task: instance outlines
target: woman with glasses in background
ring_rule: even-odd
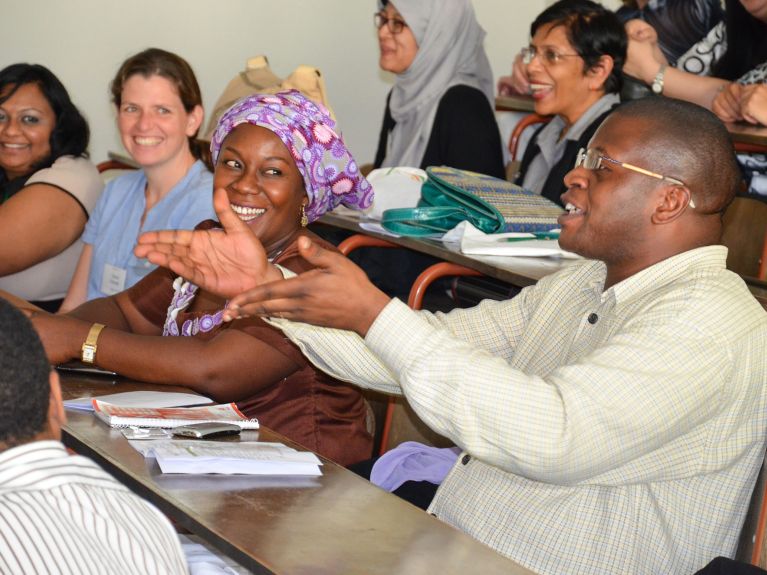
[[[500,136],[494,114],[493,76],[483,45],[485,33],[477,22],[470,0],[399,0],[395,3],[379,0],[379,12],[375,15],[380,51],[379,67],[396,75],[395,83],[388,97],[374,167],[406,166],[423,168],[434,165],[443,165],[475,171],[501,178],[505,176]]]
[[[537,114],[555,117],[534,133],[524,153],[516,183],[561,204],[560,195],[565,192],[564,176],[573,167],[579,150],[586,147],[593,134],[606,116],[619,102],[622,66],[626,56],[627,38],[623,26],[613,12],[590,0],[560,0],[542,12],[531,25],[531,43],[522,51]]]

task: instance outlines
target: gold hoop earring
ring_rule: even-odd
[[[306,227],[308,224],[308,217],[307,217],[304,204],[301,204],[301,218],[300,222],[302,227]]]

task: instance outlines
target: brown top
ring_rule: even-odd
[[[281,331],[269,325],[259,318],[244,318],[215,326],[209,331],[200,330],[193,336],[206,340],[214,339],[222,330],[237,329],[265,343],[297,364],[298,369],[285,378],[257,391],[252,396],[231,398],[246,415],[257,418],[260,423],[284,435],[310,449],[343,465],[347,465],[370,457],[372,449],[372,437],[366,430],[367,409],[363,397],[357,388],[334,379],[312,366],[295,345],[287,339]],[[159,267],[129,291],[130,298],[138,310],[150,321],[160,327],[165,323],[169,304],[173,298],[175,273]],[[224,307],[224,300],[200,289],[188,308],[178,312],[175,322],[180,332],[184,322],[211,315]],[[298,255],[297,240],[300,235],[305,235],[329,250],[335,247],[306,230],[302,230],[273,261],[297,273],[309,270],[312,266]],[[198,229],[212,227],[213,221],[199,224]],[[241,353],[246,354],[249,350],[244,347]]]

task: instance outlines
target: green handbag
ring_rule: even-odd
[[[400,208],[383,211],[381,223],[385,229],[403,236],[424,236],[445,233],[463,221],[468,221],[485,233],[516,232],[539,232],[548,231],[557,227],[557,217],[564,211],[561,207],[547,199],[507,181],[468,171],[445,167],[428,167],[426,171],[428,178],[421,188],[421,198],[417,208]]]

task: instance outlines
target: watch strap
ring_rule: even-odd
[[[91,364],[95,363],[98,339],[101,332],[105,327],[105,325],[98,323],[94,323],[91,327],[81,349],[81,360],[85,363]]]
[[[659,95],[663,93],[665,73],[668,67],[666,64],[663,64],[655,76],[652,85],[652,89],[653,93]]]

